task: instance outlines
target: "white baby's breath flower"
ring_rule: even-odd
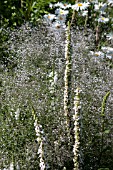
[[[89,5],[89,2],[85,3],[86,2],[82,3],[78,3],[74,5],[72,5],[72,9],[77,11],[81,10],[85,10]]]
[[[101,17],[98,19],[98,22],[107,23],[109,20],[109,18]]]

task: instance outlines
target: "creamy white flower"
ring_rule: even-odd
[[[85,3],[86,2],[82,3],[78,3],[74,5],[72,5],[72,9],[77,11],[81,10],[85,10],[89,5],[89,2]]]
[[[66,28],[66,25],[61,23],[57,21],[53,23],[52,27],[58,29],[62,28]]]
[[[104,58],[105,54],[101,51],[95,51],[97,52],[91,51],[90,50],[90,54],[93,56],[101,58]]]
[[[66,9],[71,7],[71,4],[59,2],[57,3],[53,6],[58,7],[59,7],[63,9]]]
[[[105,23],[109,21],[109,18],[101,17],[98,19],[98,23],[99,22]]]
[[[65,23],[66,19],[66,15],[58,15],[56,18],[56,20],[62,24]]]
[[[50,22],[54,20],[56,17],[56,15],[52,14],[45,14],[44,17],[46,20],[46,21]]]
[[[66,15],[70,12],[68,10],[64,10],[59,8],[55,10],[55,14],[60,15]]]

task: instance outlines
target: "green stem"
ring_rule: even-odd
[[[101,109],[102,107],[101,111],[102,123],[101,137],[101,145],[99,158],[98,163],[99,166],[101,161],[103,151],[104,139],[105,123],[105,113],[106,105],[108,98],[110,94],[110,92],[107,92],[105,96],[103,98],[102,104]]]

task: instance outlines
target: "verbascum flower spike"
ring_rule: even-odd
[[[34,125],[37,139],[36,137],[36,139],[39,146],[38,151],[39,159],[40,163],[39,164],[40,170],[45,170],[46,166],[44,161],[44,157],[43,144],[43,139],[42,130],[39,129],[43,127],[38,123],[38,120],[36,116],[34,108],[32,106],[32,113],[34,121]]]
[[[69,98],[69,82],[71,71],[71,62],[70,47],[70,25],[68,22],[68,25],[66,29],[66,34],[65,49],[65,57],[66,61],[65,65],[66,64],[65,68],[64,79],[64,113],[66,120],[67,127],[69,128],[69,123],[70,125],[69,121],[70,123],[69,116],[70,118],[69,111],[69,101],[70,103]]]
[[[73,116],[74,126],[74,130],[73,128],[74,134],[74,141],[73,152],[74,156],[73,159],[74,165],[74,169],[72,170],[79,170],[80,168],[79,164],[80,156],[80,89],[78,88],[77,87],[75,96],[74,101],[74,112],[75,112]]]

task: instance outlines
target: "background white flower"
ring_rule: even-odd
[[[60,15],[66,15],[70,12],[68,10],[64,10],[60,8],[59,8],[55,10],[55,14]]]
[[[53,6],[58,7],[59,7],[63,9],[66,9],[71,7],[71,4],[59,2],[57,3]]]
[[[98,19],[98,23],[99,22],[105,23],[109,21],[109,18],[101,17]]]
[[[56,17],[56,15],[54,14],[45,14],[44,17],[45,18],[47,22],[52,22]]]
[[[89,2],[85,3],[86,2],[82,3],[78,3],[74,5],[72,5],[72,9],[77,11],[81,10],[85,10],[89,5]]]

